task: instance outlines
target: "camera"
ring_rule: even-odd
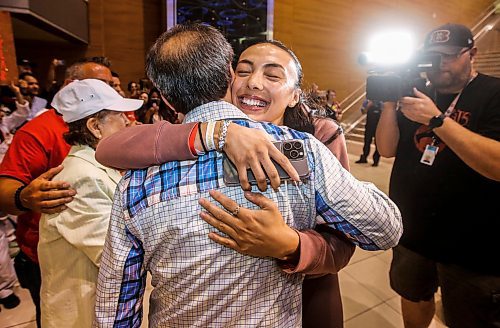
[[[297,141],[284,141],[281,143],[282,151],[285,156],[291,160],[295,160],[300,159],[304,157],[304,149],[303,144],[301,141],[295,140]],[[276,145],[276,147],[280,148],[280,145]]]
[[[441,62],[441,55],[427,55],[416,53],[411,60],[404,64],[396,66],[392,66],[388,65],[375,67],[367,72],[371,75],[367,78],[366,85],[366,98],[373,101],[396,101],[405,96],[414,97],[413,87],[420,91],[426,93],[427,80],[421,76],[421,73],[434,70],[439,69]],[[358,60],[361,65],[367,65],[367,57],[362,54]]]

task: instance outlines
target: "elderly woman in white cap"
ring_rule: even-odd
[[[41,299],[42,327],[91,327],[93,319],[96,282],[102,250],[108,226],[114,191],[121,176],[119,172],[98,163],[95,159],[95,148],[101,139],[131,124],[124,112],[138,109],[143,104],[142,100],[122,98],[112,87],[95,78],[72,82],[59,91],[55,96],[52,105],[63,117],[70,130],[63,137],[72,146],[69,153],[63,162],[64,170],[54,178],[70,183],[77,191],[73,201],[67,205],[67,209],[60,213],[42,216],[40,223],[40,238],[38,246],[38,252],[42,278]]]

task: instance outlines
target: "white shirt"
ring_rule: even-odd
[[[29,103],[27,102],[21,104],[16,101],[16,110],[9,116],[4,116],[0,125],[0,132],[4,138],[3,142],[0,142],[0,164],[2,161],[4,156],[8,149],[8,148],[12,141],[13,136],[11,133],[12,130],[18,128],[22,123],[26,121],[29,114]]]
[[[36,117],[40,115],[48,110],[46,107],[47,105],[47,101],[46,99],[35,96],[34,96],[31,104],[29,116],[28,115],[28,120],[31,120]]]
[[[95,160],[95,151],[87,146],[73,146],[63,162],[64,170],[53,179],[67,182],[78,191],[72,202],[67,204],[68,209],[58,214],[42,215],[40,223],[40,237],[38,247],[38,253],[42,277],[41,299],[42,327],[91,327],[94,315],[95,288],[103,245],[108,228],[113,196],[117,184],[121,177],[118,171],[103,166]]]

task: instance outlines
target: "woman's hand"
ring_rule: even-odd
[[[299,182],[300,180],[297,172],[286,156],[281,153],[273,144],[269,139],[269,135],[262,131],[243,127],[236,124],[229,124],[224,151],[237,168],[239,178],[242,189],[247,190],[251,190],[251,186],[248,180],[247,173],[247,169],[250,168],[256,178],[258,187],[260,191],[265,191],[267,187],[266,174],[273,189],[279,188],[281,181],[278,173],[271,159],[280,165],[289,175],[293,180]]]
[[[205,199],[200,199],[199,203],[207,212],[199,213],[202,219],[228,236],[224,237],[216,233],[210,232],[208,237],[218,243],[243,254],[259,257],[271,257],[289,261],[293,261],[299,256],[299,236],[295,230],[286,225],[276,204],[261,194],[249,192],[245,192],[245,197],[251,202],[259,206],[261,210],[251,210],[240,206],[234,201],[218,191],[210,191],[211,197],[222,205],[227,211],[222,209]]]

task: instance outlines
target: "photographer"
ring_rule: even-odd
[[[405,327],[428,327],[435,313],[434,294],[440,285],[446,323],[449,327],[497,327],[500,323],[499,301],[500,279],[499,247],[496,241],[500,225],[497,202],[500,189],[500,79],[475,72],[473,65],[477,51],[471,31],[463,25],[447,24],[434,29],[427,35],[424,46],[426,54],[439,54],[441,58],[440,68],[426,73],[431,85],[430,98],[414,88],[414,97],[402,97],[397,104],[386,101],[376,133],[377,144],[381,156],[395,158],[390,184],[390,196],[402,211],[404,232],[399,245],[394,248],[390,274],[391,286],[402,298],[402,310]]]

